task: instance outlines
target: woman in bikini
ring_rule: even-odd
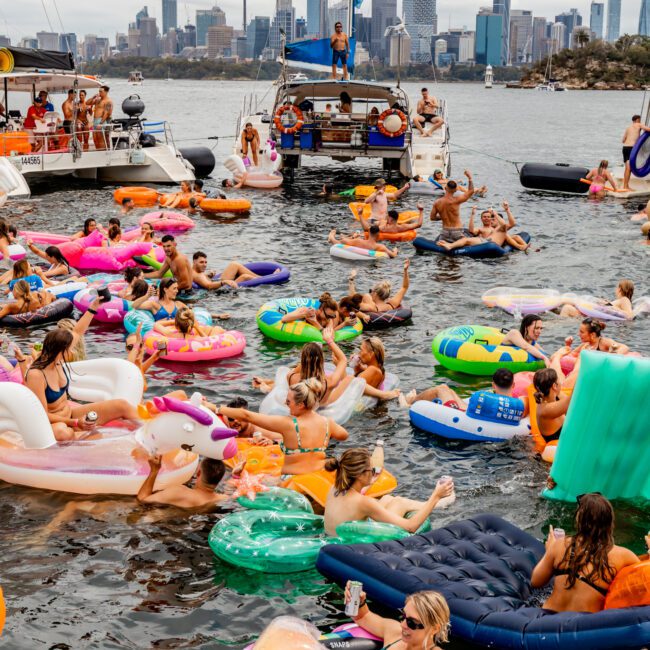
[[[317,379],[311,378],[290,387],[286,401],[290,415],[286,416],[263,415],[244,409],[219,406],[216,413],[228,418],[250,423],[269,431],[276,432],[272,437],[268,434],[264,437],[278,443],[285,456],[282,474],[293,475],[315,472],[324,468],[327,449],[330,439],[345,440],[349,437],[346,429],[339,425],[332,419],[321,416],[315,410],[318,406],[318,396],[322,393],[323,387]]]
[[[71,372],[67,365],[69,358],[69,352],[74,346],[77,332],[56,328],[46,335],[40,355],[32,364],[26,376],[26,385],[39,399],[48,416],[56,439],[60,441],[76,439],[86,434],[94,428],[114,419],[138,419],[137,409],[125,400],[117,399],[81,405],[75,405],[68,400],[68,392]],[[97,298],[78,322],[80,328],[86,327],[101,303]],[[89,426],[83,417],[90,411],[95,411],[98,416],[96,424]]]
[[[63,275],[70,276],[73,271],[58,247],[53,245],[47,247],[44,251],[39,249],[31,240],[27,242],[29,250],[36,255],[47,261],[51,266],[43,272],[49,278]]]
[[[384,312],[400,308],[403,300],[410,286],[409,270],[410,264],[410,260],[406,259],[403,266],[403,273],[402,284],[400,288],[395,294],[391,296],[391,282],[386,280],[376,283],[369,293],[362,295],[360,310],[365,313],[371,313]],[[355,280],[357,273],[356,269],[350,273],[348,281],[348,295],[353,297],[356,293]]]
[[[201,325],[196,323],[194,312],[187,305],[182,305],[176,312],[173,319],[159,320],[154,324],[154,331],[155,331],[169,338],[187,338],[188,336],[199,337],[208,337],[225,332],[223,328],[216,326]]]
[[[148,311],[153,314],[155,321],[168,320],[173,320],[178,310],[185,307],[183,303],[176,300],[178,293],[178,284],[175,278],[163,278],[160,282],[158,288],[158,300],[153,300],[147,295],[141,297],[133,302],[132,308]]]
[[[618,354],[627,354],[629,351],[629,347],[623,344],[617,342],[612,339],[602,336],[602,332],[606,328],[606,324],[599,320],[590,317],[583,320],[579,329],[579,336],[581,343],[575,350],[571,351],[570,347],[573,342],[573,337],[568,337],[565,341],[568,348],[567,353],[577,357],[584,350],[589,350],[613,353]]]
[[[604,198],[607,192],[606,185],[609,182],[614,191],[617,191],[616,181],[608,170],[608,160],[602,160],[598,168],[594,168],[587,174],[586,179],[591,182],[589,189],[589,193],[597,198]]]
[[[142,242],[146,242],[154,244],[161,245],[162,243],[160,239],[155,236],[155,232],[153,227],[150,222],[145,222],[141,224],[141,235],[134,241]]]
[[[79,90],[79,98],[77,102],[75,102],[76,116],[76,129],[78,138],[80,138],[83,144],[83,150],[86,151],[89,149],[89,140],[90,130],[88,114],[90,110],[86,102],[86,90]]]
[[[253,126],[251,122],[246,123],[241,135],[241,149],[243,157],[246,158],[249,154],[249,147],[253,160],[254,166],[258,168],[258,154],[260,147],[260,137],[258,131]]]
[[[614,543],[614,511],[609,501],[597,492],[578,496],[578,506],[575,516],[575,536],[557,538],[551,525],[546,543],[546,552],[533,571],[531,578],[531,587],[540,589],[554,579],[553,592],[542,607],[558,612],[564,611],[597,612],[602,611],[609,586],[619,571],[625,567],[636,564],[642,559],[647,559],[647,555],[640,558],[633,552]],[[650,545],[650,536],[646,536],[646,545]]]
[[[305,321],[319,330],[324,330],[330,323],[336,328],[339,324],[339,314],[338,305],[329,292],[323,292],[319,298],[319,304],[318,308],[301,307],[296,309],[282,317],[281,322],[286,323],[301,320]]]
[[[29,283],[24,279],[19,279],[13,287],[14,302],[6,303],[0,307],[0,320],[8,315],[14,315],[32,312],[52,303],[56,298],[54,295],[42,289],[31,291]]]
[[[621,279],[618,284],[615,291],[615,299],[611,302],[601,299],[600,304],[613,307],[623,313],[626,319],[634,319],[634,312],[631,300],[633,296],[635,287],[634,282],[628,279]],[[562,317],[570,317],[577,318],[582,316],[581,312],[571,304],[564,304],[561,309],[559,315]]]
[[[450,626],[450,611],[445,599],[440,593],[433,591],[422,591],[409,595],[406,599],[399,621],[381,616],[372,612],[366,603],[366,594],[362,591],[360,595],[360,605],[358,614],[352,618],[356,625],[381,639],[384,644],[382,650],[440,650],[439,643],[448,642]],[[345,589],[345,604],[351,601],[349,582]]]
[[[550,362],[549,358],[539,345],[538,341],[543,330],[543,323],[540,315],[528,314],[523,317],[518,330],[514,329],[509,331],[499,345],[517,347],[526,351],[532,356],[543,361],[548,366]]]
[[[329,458],[324,466],[327,471],[336,471],[334,485],[329,491],[325,505],[324,520],[326,534],[336,536],[336,529],[338,525],[345,522],[370,519],[377,522],[393,524],[411,533],[415,533],[428,518],[440,500],[451,495],[454,489],[453,481],[439,482],[427,501],[417,501],[398,496],[386,495],[380,499],[365,496],[364,492],[373,483],[373,469],[371,465],[371,456],[367,449],[353,448],[345,451],[339,458]],[[414,513],[410,518],[405,518],[408,512]]]
[[[11,243],[11,237],[9,231],[9,226],[4,219],[0,218],[0,264],[6,268],[11,262],[9,247]]]

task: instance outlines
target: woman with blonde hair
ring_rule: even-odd
[[[439,481],[427,501],[423,502],[387,494],[378,500],[367,496],[363,493],[373,482],[373,468],[371,464],[371,456],[368,450],[363,448],[347,449],[339,458],[329,458],[325,464],[325,470],[336,472],[334,485],[329,491],[325,506],[325,530],[327,534],[335,536],[337,526],[344,522],[370,519],[374,521],[396,525],[411,533],[415,533],[429,517],[434,508],[445,498],[453,495],[454,485],[452,480]],[[414,513],[410,518],[406,518],[406,513]]]
[[[32,291],[28,282],[24,279],[19,279],[13,287],[14,302],[6,303],[0,307],[0,320],[8,315],[24,314],[35,311],[51,303],[56,299],[54,295],[42,289]]]
[[[384,312],[397,309],[400,307],[409,288],[410,284],[409,272],[410,260],[406,259],[403,266],[403,273],[402,284],[399,290],[395,294],[391,296],[392,285],[390,281],[386,280],[381,281],[375,284],[369,293],[362,294],[362,301],[360,306],[360,310],[365,313],[371,313]],[[349,274],[348,285],[348,296],[356,295],[355,280],[358,271],[354,270]]]
[[[184,305],[176,312],[173,320],[164,320],[155,322],[153,330],[169,338],[186,338],[189,336],[202,337],[206,337],[221,333],[225,330],[217,326],[211,326],[198,324],[195,319],[195,315],[192,309]]]
[[[634,313],[631,300],[634,294],[635,285],[633,281],[629,279],[621,279],[618,284],[615,291],[616,299],[610,302],[606,300],[599,301],[605,305],[610,306],[622,312],[626,319],[634,319]],[[571,304],[563,305],[559,315],[562,317],[573,317],[575,318],[582,317],[582,313],[577,308]]]
[[[450,626],[450,611],[445,599],[440,593],[433,591],[421,591],[407,596],[401,615],[400,621],[382,617],[370,611],[366,601],[366,594],[362,591],[360,597],[360,605],[358,614],[352,618],[358,626],[383,640],[385,650],[440,650],[438,644],[448,642]],[[346,605],[350,600],[350,583],[347,582],[345,592]]]
[[[324,417],[316,413],[319,396],[322,392],[322,385],[317,379],[311,378],[290,386],[286,401],[290,415],[286,416],[259,414],[246,409],[220,406],[216,410],[217,414],[243,422],[247,422],[276,433],[272,435],[266,434],[265,439],[278,443],[285,455],[282,473],[289,475],[302,474],[321,470],[325,466],[326,452],[330,439],[345,440],[349,437],[346,429],[336,423],[333,419]]]
[[[589,193],[597,198],[605,198],[607,191],[606,186],[609,181],[612,190],[617,191],[617,186],[615,181],[608,169],[608,160],[601,160],[599,166],[590,170],[586,177],[586,180],[590,181]]]

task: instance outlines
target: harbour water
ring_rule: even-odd
[[[306,617],[324,630],[343,620],[342,593],[315,573],[271,577],[223,565],[210,551],[206,538],[218,515],[187,516],[176,511],[141,507],[131,498],[85,498],[0,484],[0,581],[8,603],[8,620],[0,645],[4,648],[241,648],[255,638],[271,618],[284,613]],[[475,203],[483,209],[508,199],[521,227],[532,234],[533,252],[491,261],[413,255],[411,244],[401,244],[399,259],[360,268],[358,286],[365,289],[384,276],[398,284],[405,255],[412,257],[409,299],[414,311],[413,324],[380,334],[388,351],[387,368],[399,375],[404,391],[447,380],[463,395],[488,382],[435,369],[430,343],[437,330],[456,324],[476,323],[507,327],[517,324],[508,314],[483,307],[479,296],[493,286],[553,288],[611,298],[620,277],[634,280],[638,295],[648,294],[649,247],[642,246],[638,226],[628,221],[637,203],[535,194],[522,190],[513,161],[565,162],[595,165],[603,158],[619,164],[621,135],[633,113],[640,112],[643,93],[590,92],[538,93],[462,84],[433,87],[429,89],[449,102],[453,177],[471,168],[477,183],[489,185],[489,195]],[[200,391],[217,404],[242,395],[256,409],[261,398],[251,387],[252,374],[273,375],[277,366],[297,358],[298,348],[263,339],[255,324],[255,312],[265,300],[285,296],[345,295],[350,264],[329,257],[326,237],[330,228],[351,228],[350,212],[344,202],[323,202],[313,197],[327,180],[341,190],[382,175],[379,166],[316,162],[297,173],[295,183],[273,192],[242,192],[255,203],[250,217],[199,219],[196,229],[178,238],[182,252],[206,251],[212,269],[229,260],[278,260],[291,268],[291,284],[208,296],[204,304],[212,310],[232,313],[231,328],[243,330],[249,343],[243,356],[210,366],[160,365],[149,374],[149,392],[158,395],[174,387]],[[399,479],[401,494],[425,498],[443,473],[454,477],[458,500],[449,510],[434,515],[433,526],[481,512],[496,512],[541,538],[550,523],[570,531],[574,506],[544,501],[538,496],[549,467],[534,457],[527,439],[490,445],[445,442],[410,427],[407,414],[393,402],[349,421],[350,440],[336,448],[372,444],[378,436],[385,440],[387,466]],[[270,83],[166,81],[147,81],[137,91],[147,104],[146,118],[170,120],[178,144],[214,144],[218,163],[209,185],[216,185],[226,173],[220,163],[230,152],[235,121],[243,95],[255,90],[272,102]],[[37,187],[33,199],[15,207],[22,214],[13,221],[22,229],[73,232],[90,215],[104,222],[118,212],[111,195],[113,188],[59,178]],[[640,553],[650,517],[648,504],[616,503],[617,541]],[[644,355],[650,354],[648,319],[607,325],[606,333]],[[94,325],[86,338],[89,355],[124,356],[123,331]],[[541,344],[549,351],[558,348],[569,333],[577,337],[578,322],[548,315]],[[116,107],[131,90],[124,81],[109,82]],[[17,341],[34,341],[34,333],[17,332]],[[404,195],[399,205],[411,208],[417,199]],[[424,236],[433,236],[439,227],[426,222]],[[407,84],[411,97],[418,96],[420,84]],[[137,214],[123,219],[126,226],[137,223]],[[343,347],[348,354],[355,348],[354,342]]]

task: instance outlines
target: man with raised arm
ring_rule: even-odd
[[[445,187],[445,195],[434,203],[431,212],[430,219],[433,221],[442,221],[441,241],[452,243],[458,241],[466,236],[460,216],[460,206],[472,197],[474,193],[474,187],[472,175],[468,169],[464,173],[468,180],[468,188],[463,192],[457,192],[458,187],[455,181],[450,180]]]

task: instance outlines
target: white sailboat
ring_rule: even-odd
[[[553,53],[551,52],[548,58],[544,78],[544,82],[536,86],[536,90],[548,92],[561,92],[566,91],[566,88],[558,81],[552,78],[552,59]]]

